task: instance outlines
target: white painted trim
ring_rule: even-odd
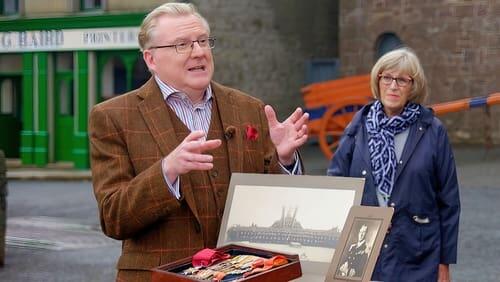
[[[138,39],[139,27],[110,27],[108,28],[76,29],[52,30],[37,30],[15,31],[0,32],[0,53],[9,53],[49,51],[59,51],[92,50],[127,49],[139,49]]]
[[[98,69],[97,71],[96,53],[93,51],[89,51],[88,54],[88,105],[88,109],[89,113],[91,109],[96,103],[97,97],[96,98],[97,76]]]

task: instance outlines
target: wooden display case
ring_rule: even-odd
[[[215,250],[230,254],[231,256],[242,255],[254,255],[266,258],[270,258],[274,256],[281,255],[288,259],[288,263],[283,265],[272,268],[266,271],[255,274],[248,277],[240,279],[236,281],[272,282],[289,281],[301,277],[302,273],[301,267],[298,255],[287,254],[266,250],[231,244],[215,249]],[[152,282],[161,282],[170,281],[174,282],[197,281],[212,281],[210,280],[199,280],[180,274],[180,272],[192,266],[192,257],[188,257],[174,262],[157,267],[152,270]]]

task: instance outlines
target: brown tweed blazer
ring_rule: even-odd
[[[122,251],[117,267],[120,271],[133,270],[146,270],[174,260],[192,255],[194,251],[204,248],[203,231],[196,201],[191,182],[192,172],[180,177],[182,199],[178,200],[172,196],[164,179],[161,168],[161,159],[172,151],[182,140],[176,137],[170,111],[154,79],[150,80],[138,89],[94,106],[90,114],[89,132],[94,193],[97,200],[102,230],[108,236],[116,239],[123,240]],[[212,111],[218,110],[223,129],[234,128],[234,135],[223,143],[227,153],[229,168],[216,168],[228,170],[229,175],[233,172],[262,173],[279,173],[275,149],[269,137],[269,132],[262,102],[239,91],[212,82],[212,87],[218,107],[213,107]],[[250,123],[260,133],[256,141],[246,139],[246,127]],[[224,199],[218,199],[225,203],[225,192]]]

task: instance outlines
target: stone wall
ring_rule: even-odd
[[[146,0],[142,1],[132,0],[107,0],[106,7],[106,11],[117,12],[139,12],[151,10],[156,7],[164,3],[169,2],[175,2],[168,0]]]
[[[342,67],[341,72],[344,76],[369,72],[373,64],[377,38],[384,32],[393,32],[408,46],[414,49],[422,61],[430,86],[429,104],[455,100],[468,97],[482,96],[495,92],[500,92],[500,2],[484,0],[471,1],[461,0],[444,0],[400,1],[378,0],[371,1],[355,0],[344,0],[340,2],[339,41],[339,50]],[[500,144],[500,104],[490,108],[489,116],[484,108],[465,111],[441,116],[453,141],[463,143],[488,143],[490,138],[496,144]]]
[[[272,1],[262,0],[215,0],[207,1],[199,0],[194,2],[211,25],[212,35],[217,38],[214,54],[216,67],[215,79],[220,82],[242,90],[274,106],[282,118],[297,107],[302,105],[302,98],[300,94],[300,88],[304,85],[305,77],[305,64],[308,59],[315,58],[330,58],[338,56],[337,39],[337,29],[338,1],[322,0],[301,1],[297,0],[276,0]]]
[[[24,0],[24,2],[19,1],[20,3],[20,9],[22,13],[28,17],[53,16],[69,15],[74,12],[79,10],[79,4],[74,0],[52,0],[48,1],[30,0]]]

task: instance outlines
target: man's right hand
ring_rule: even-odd
[[[206,135],[203,131],[193,131],[168,155],[166,157],[162,168],[169,181],[172,183],[181,175],[193,170],[209,170],[213,168],[213,156],[211,155],[203,154],[203,152],[214,149],[220,146],[222,142],[218,139],[206,141],[203,137]]]

